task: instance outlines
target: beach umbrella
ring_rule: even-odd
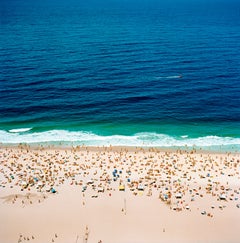
[[[221,194],[219,197],[220,200],[226,200],[227,198],[228,197],[224,194]]]
[[[104,192],[104,188],[103,187],[99,187],[98,190],[98,192]]]
[[[182,198],[182,194],[180,193],[178,193],[175,195],[176,199],[181,199]]]
[[[139,191],[144,191],[144,186],[141,184],[139,184],[137,188]]]
[[[56,193],[56,190],[53,188],[51,188],[51,193]]]
[[[125,186],[123,185],[119,185],[119,191],[125,191]]]

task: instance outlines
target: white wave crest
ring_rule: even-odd
[[[52,131],[29,133],[17,133],[2,131],[0,131],[0,142],[4,144],[33,143],[43,143],[47,142],[52,143],[58,142],[73,143],[78,145],[101,146],[133,146],[156,147],[182,147],[186,146],[190,147],[195,146],[199,147],[220,146],[240,146],[240,138],[223,137],[213,136],[208,136],[196,138],[190,138],[186,135],[181,137],[175,137],[163,134],[151,133],[146,132],[144,133],[138,133],[134,135],[130,136],[119,135],[105,136],[98,135],[90,132],[78,131],[54,130],[50,130]]]
[[[8,131],[11,133],[18,133],[30,131],[32,128],[20,128],[18,129],[12,129]]]

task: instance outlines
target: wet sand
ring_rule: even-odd
[[[126,147],[94,148],[87,147],[67,148],[52,148],[20,146],[16,147],[0,147],[0,205],[0,242],[8,243],[23,242],[34,242],[38,243],[49,242],[69,243],[84,242],[120,243],[179,242],[239,242],[240,236],[239,224],[240,216],[240,153],[214,153],[190,151],[161,151],[157,149],[130,148]]]

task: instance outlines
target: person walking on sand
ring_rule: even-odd
[[[86,243],[87,243],[89,235],[89,231],[88,226],[86,226],[85,233],[85,239],[84,239]]]

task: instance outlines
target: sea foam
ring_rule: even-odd
[[[9,132],[12,133],[20,133],[29,131],[33,128],[19,128],[17,129],[10,129]]]
[[[148,133],[150,132],[137,133],[131,136],[122,135],[118,135],[104,136],[95,134],[91,132],[79,131],[56,130],[52,130],[43,132],[25,133],[21,133],[2,131],[1,129],[0,134],[0,142],[4,144],[12,144],[25,143],[29,144],[40,143],[58,143],[62,142],[64,143],[78,145],[101,146],[132,146],[155,147],[200,147],[223,146],[240,146],[240,138],[209,136],[194,138],[184,136],[174,137],[166,134]]]

